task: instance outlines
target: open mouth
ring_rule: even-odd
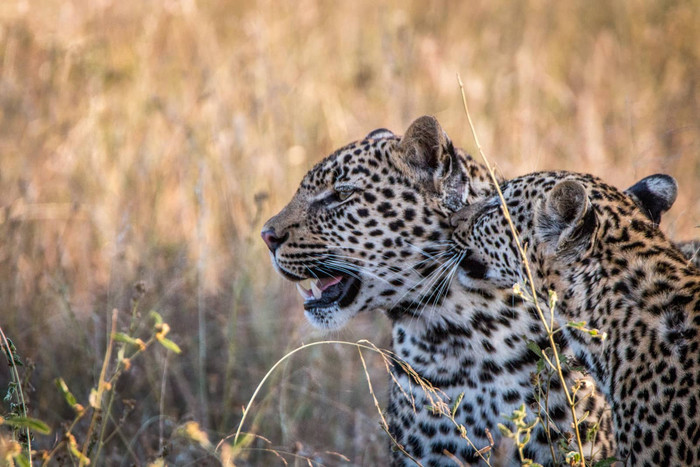
[[[352,302],[359,292],[361,281],[357,278],[345,275],[321,277],[317,279],[306,279],[296,284],[298,290],[304,301],[304,307],[306,310],[318,308],[327,308],[334,305],[341,307],[346,306]]]

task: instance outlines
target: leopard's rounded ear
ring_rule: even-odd
[[[576,251],[588,245],[597,227],[597,219],[584,186],[573,180],[565,180],[557,184],[547,195],[537,214],[536,221],[536,233],[539,240],[558,253],[568,253]]]
[[[438,169],[448,143],[449,139],[444,131],[435,117],[425,115],[418,118],[410,125],[400,142],[399,149],[404,160],[406,162],[416,169],[426,171],[432,171]]]
[[[469,177],[463,160],[458,155],[451,141],[434,116],[421,116],[410,125],[398,146],[397,165],[405,170],[408,175],[417,179],[419,183],[429,191],[438,194],[442,199],[443,208],[452,212],[463,206],[468,189]]]
[[[555,185],[547,197],[546,206],[550,212],[565,224],[570,224],[575,223],[584,216],[590,204],[585,189],[580,183],[570,180],[566,180]]]
[[[660,224],[662,214],[669,210],[675,201],[678,193],[678,185],[675,179],[671,176],[664,174],[655,174],[644,178],[636,183],[625,191],[625,192],[635,203],[644,214],[655,224]]]

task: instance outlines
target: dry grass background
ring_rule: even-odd
[[[52,383],[62,376],[79,399],[85,400],[99,373],[112,308],[122,309],[125,324],[134,282],[145,280],[149,288],[141,308],[160,311],[184,352],[177,357],[160,348],[136,362],[117,388],[119,399],[135,399],[134,411],[119,403],[114,417],[128,416],[107,448],[105,461],[143,462],[158,455],[159,420],[164,420],[166,438],[183,421],[198,420],[214,442],[235,431],[242,409],[265,371],[289,349],[320,337],[305,323],[296,291],[273,272],[258,233],[263,222],[287,202],[305,171],[332,150],[381,126],[399,133],[418,115],[435,114],[458,146],[473,148],[460,102],[455,73],[461,73],[483,147],[506,176],[553,168],[592,172],[621,187],[660,170],[678,178],[681,195],[663,226],[675,238],[698,237],[700,208],[700,2],[506,1],[445,2],[217,1],[2,0],[0,10],[0,323],[25,359],[34,363],[29,393],[30,414],[51,424],[55,435],[36,438],[38,448],[50,448],[72,413]],[[344,454],[354,464],[377,465],[387,458],[387,448],[355,350],[323,345],[294,358],[266,389],[246,428],[270,439],[253,443],[246,459],[253,464],[281,462],[267,447],[308,455],[331,466],[342,461],[327,450]],[[348,329],[330,336],[351,340],[367,337],[384,348],[390,344],[387,320],[378,315],[361,317]],[[207,455],[174,440],[167,458],[172,463],[201,462]],[[377,358],[371,373],[376,388],[386,379]],[[10,375],[0,370],[0,389],[7,387]]]

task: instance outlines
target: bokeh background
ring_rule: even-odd
[[[172,435],[186,421],[198,421],[214,444],[235,431],[243,407],[268,369],[292,348],[318,339],[371,340],[381,347],[390,346],[388,322],[380,314],[361,316],[345,330],[321,335],[305,322],[297,291],[274,273],[259,235],[262,223],[289,200],[304,173],[329,152],[382,126],[401,134],[415,117],[435,114],[456,144],[474,152],[455,77],[460,72],[482,147],[506,177],[552,168],[591,172],[622,188],[651,173],[666,172],[677,178],[681,189],[676,205],[663,221],[663,228],[676,239],[700,237],[700,1],[681,1],[378,1],[48,0],[3,0],[0,6],[0,324],[24,360],[30,415],[49,423],[54,433],[34,439],[39,450],[52,448],[74,415],[53,383],[60,376],[84,405],[99,376],[112,309],[120,309],[120,329],[127,325],[134,284],[144,280],[148,288],[139,308],[161,312],[183,353],[175,356],[159,346],[138,359],[119,382],[113,417],[118,426],[105,449],[103,463],[141,464],[164,454],[168,464],[216,463],[211,453]],[[237,464],[270,465],[307,458],[326,464],[382,465],[389,453],[356,348],[324,344],[294,355],[265,385],[243,429],[260,435],[240,453]],[[387,379],[382,360],[368,353],[369,373],[381,403]],[[0,393],[9,386],[10,372],[0,364]]]

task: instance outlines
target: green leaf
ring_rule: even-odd
[[[545,368],[545,362],[543,359],[539,359],[537,362],[536,366],[537,368],[537,373],[541,373]]]
[[[592,441],[597,434],[598,428],[597,430],[597,425],[594,425],[594,427],[587,430],[586,431],[585,437],[585,441],[588,442]]]
[[[514,436],[513,432],[506,426],[500,423],[497,425],[499,430],[502,435],[508,438],[513,438]]]
[[[569,358],[567,355],[559,353],[559,361],[562,368],[567,368],[569,364]]]
[[[113,334],[113,339],[118,342],[121,342],[136,346],[139,346],[138,341],[134,338],[126,334],[121,332],[118,332]]]
[[[464,392],[463,392],[461,393],[460,393],[452,409],[452,413],[451,411],[452,418],[454,418],[460,404],[463,399],[464,395]]]
[[[149,317],[151,317],[154,321],[156,326],[163,323],[163,320],[160,314],[154,310],[151,310],[149,313]]]
[[[78,448],[77,444],[74,442],[70,443],[69,444],[69,449],[72,455],[76,457],[79,461],[82,461],[82,464],[89,465],[90,465],[90,459],[82,454]]]
[[[13,458],[17,465],[21,467],[31,467],[31,466],[27,457],[22,453],[20,453]]]
[[[181,354],[181,350],[180,348],[176,343],[165,337],[160,337],[158,340],[160,343],[162,345],[167,349],[172,351],[177,354]]]
[[[528,340],[527,343],[527,348],[533,352],[541,358],[543,357],[542,351],[538,344],[532,340]]]
[[[63,378],[58,378],[54,381],[57,387],[64,397],[67,403],[73,408],[77,403],[76,399],[67,386]]]
[[[23,366],[20,356],[16,353],[17,351],[16,346],[10,338],[7,338],[7,346],[0,346],[4,352],[8,361],[13,363],[17,366]]]
[[[12,426],[16,428],[27,428],[35,432],[42,434],[50,434],[51,430],[48,425],[43,422],[39,420],[28,417],[18,416],[12,416],[4,419],[4,423],[8,425]]]

